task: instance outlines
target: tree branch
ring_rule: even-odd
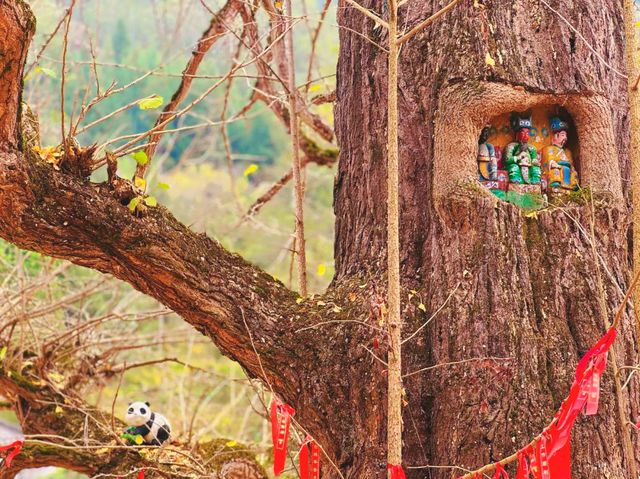
[[[187,95],[190,89],[194,76],[206,54],[216,42],[227,30],[226,26],[237,15],[240,8],[244,8],[243,3],[239,0],[228,0],[224,6],[213,16],[208,27],[203,33],[192,53],[192,55],[184,69],[180,83],[169,102],[158,117],[156,121],[155,126],[161,125],[165,120],[175,113],[178,106],[184,99]],[[162,128],[153,132],[149,138],[149,143],[145,151],[151,161],[159,140],[162,134]],[[144,165],[137,165],[136,176],[143,177],[149,166],[150,160]]]
[[[302,309],[295,303],[296,295],[270,276],[222,247],[204,235],[192,232],[162,207],[150,208],[142,219],[132,215],[127,207],[119,202],[108,184],[93,185],[84,180],[54,169],[30,151],[22,152],[14,148],[18,137],[16,122],[8,118],[18,112],[20,94],[13,85],[19,85],[27,46],[22,44],[18,50],[22,54],[11,56],[18,46],[16,42],[28,41],[31,36],[20,29],[28,23],[22,16],[0,14],[0,31],[13,31],[12,43],[1,37],[11,62],[8,66],[0,58],[0,71],[10,71],[0,79],[0,96],[5,98],[3,118],[7,120],[0,130],[0,236],[21,247],[71,261],[115,276],[156,299],[179,314],[201,332],[214,340],[224,354],[239,362],[255,377],[262,376],[242,318],[243,311],[252,334],[258,338],[257,349],[271,377],[263,378],[279,389],[285,383],[294,389],[299,380],[288,359],[298,346],[288,320]],[[0,8],[16,10],[21,3],[0,3]],[[13,124],[14,131],[6,131],[7,124]],[[31,15],[25,8],[20,15]],[[16,94],[13,99],[7,95],[12,91]]]

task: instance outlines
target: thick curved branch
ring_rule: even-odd
[[[7,72],[0,79],[0,92],[5,98],[3,116],[15,131],[0,130],[0,147],[0,237],[21,247],[63,259],[107,273],[125,281],[174,310],[201,332],[212,338],[225,354],[241,363],[253,376],[260,377],[276,388],[286,382],[293,389],[298,382],[289,358],[297,346],[290,321],[300,309],[295,300],[296,295],[270,276],[237,256],[226,251],[221,245],[202,234],[193,233],[162,207],[150,208],[142,218],[132,215],[126,206],[117,201],[108,185],[94,185],[82,179],[55,170],[31,152],[15,149],[18,136],[15,119],[12,124],[8,119],[18,114],[19,96],[14,85],[19,85],[27,46],[17,42],[28,42],[32,33],[20,30],[31,23],[23,17],[32,15],[16,1],[1,3],[0,31],[13,31],[12,42],[4,40],[9,62],[0,58],[0,71]],[[263,365],[259,364],[256,353],[261,354]]]
[[[325,427],[327,414],[348,425],[352,413],[341,405],[352,399],[350,381],[336,381],[327,371],[336,369],[336,359],[349,357],[365,367],[366,352],[357,346],[362,339],[358,334],[345,335],[342,329],[333,327],[330,331],[300,330],[327,317],[349,320],[362,315],[362,304],[347,302],[345,293],[334,299],[335,291],[325,294],[324,301],[296,303],[297,295],[267,274],[231,253],[205,235],[192,232],[162,207],[148,208],[140,218],[118,200],[111,184],[94,184],[69,172],[57,171],[27,147],[18,148],[17,118],[19,111],[21,79],[28,42],[33,32],[32,16],[21,0],[0,0],[0,32],[11,31],[13,35],[0,37],[7,55],[0,58],[0,93],[3,97],[2,117],[13,122],[9,130],[4,123],[0,129],[0,236],[20,247],[63,259],[113,275],[172,309],[198,330],[212,339],[224,354],[240,363],[251,376],[260,378],[286,401],[298,410],[297,419],[332,456],[339,447],[331,440],[332,432]],[[309,406],[321,403],[327,405],[320,408]]]

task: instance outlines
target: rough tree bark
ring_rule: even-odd
[[[445,304],[429,325],[402,347],[407,405],[404,409],[404,464],[409,467],[458,465],[473,469],[503,456],[529,441],[552,417],[569,388],[577,360],[603,331],[596,276],[596,262],[601,260],[609,316],[621,300],[630,268],[626,195],[629,172],[626,84],[541,0],[487,0],[476,8],[465,0],[444,17],[403,45],[400,55],[400,187],[402,286],[419,294],[402,305],[406,337]],[[386,377],[384,366],[368,352],[378,332],[355,321],[374,321],[380,310],[377,302],[385,286],[385,158],[386,54],[353,31],[385,44],[372,21],[340,1],[339,16],[341,51],[338,66],[336,124],[341,150],[335,192],[336,230],[336,278],[321,302],[296,303],[294,293],[206,237],[190,231],[160,207],[143,218],[134,218],[109,189],[52,169],[20,145],[18,128],[22,67],[35,23],[22,0],[0,0],[0,237],[22,246],[115,275],[170,307],[206,335],[254,377],[260,377],[297,410],[296,419],[315,437],[346,478],[385,478],[385,438]],[[599,258],[594,258],[589,240],[590,205],[578,203],[528,216],[465,182],[447,183],[447,164],[473,175],[475,162],[473,147],[485,117],[475,101],[492,108],[501,85],[516,85],[508,91],[535,100],[595,103],[608,121],[592,117],[597,131],[590,131],[585,110],[574,110],[582,147],[592,138],[616,139],[597,160],[606,166],[603,182],[596,162],[584,161],[594,170],[582,180],[596,191],[595,226]],[[603,384],[603,399],[599,416],[579,421],[573,442],[574,478],[630,477],[621,450],[621,432],[609,369]],[[615,69],[624,70],[622,8],[618,2],[562,2],[562,14]],[[616,346],[621,363],[632,364],[637,356],[633,317],[627,312]],[[400,8],[400,25],[410,28],[444,5],[410,0]],[[409,479],[451,477],[451,469],[408,469]],[[624,392],[630,420],[638,414],[638,386],[634,381]],[[363,4],[380,14],[383,2],[369,0]],[[450,115],[460,113],[442,127],[438,111]],[[484,64],[486,52],[499,61],[494,69]],[[324,478],[339,477],[326,461]],[[385,359],[385,337],[375,353]],[[416,306],[418,296],[426,304],[426,315]],[[442,365],[414,375],[409,373],[435,365]],[[441,145],[453,145],[443,157]]]

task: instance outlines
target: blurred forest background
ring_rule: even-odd
[[[109,411],[118,390],[115,412],[122,419],[128,401],[145,400],[171,420],[177,439],[184,441],[221,437],[254,445],[266,462],[271,439],[263,404],[270,397],[248,380],[238,365],[222,357],[210,341],[165,308],[118,281],[89,270],[18,249],[5,242],[0,243],[0,336],[9,334],[12,347],[43,349],[43,345],[53,345],[50,359],[59,375],[49,374],[49,381],[75,381],[86,390],[87,401]],[[229,249],[260,266],[292,288],[297,289],[291,252],[294,226],[292,188],[290,183],[251,220],[242,219],[250,206],[291,167],[290,140],[285,128],[264,103],[258,103],[241,119],[226,124],[232,155],[231,166],[227,161],[220,122],[223,114],[226,88],[220,88],[167,128],[194,128],[164,135],[148,178],[149,192],[193,230],[207,233]],[[65,112],[68,122],[76,112],[88,84],[94,84],[92,50],[102,89],[114,82],[120,87],[152,72],[132,87],[100,103],[84,121],[84,125],[138,99],[159,94],[166,104],[178,85],[184,65],[211,16],[199,0],[77,0],[70,28],[65,84]],[[333,169],[310,164],[306,169],[305,219],[310,293],[322,291],[333,277]],[[301,18],[294,28],[297,78],[310,95],[334,91],[338,41],[334,6],[330,7],[320,34],[313,67],[309,72],[312,31],[317,27],[325,0],[296,1],[294,15]],[[60,106],[62,35],[58,33],[26,76],[24,100],[39,117],[42,146],[54,146],[60,143]],[[102,144],[112,138],[145,131],[152,127],[160,110],[134,107],[77,135],[81,145]],[[238,40],[230,36],[217,42],[203,62],[185,104],[196,97],[230,69]],[[62,0],[31,0],[37,19],[37,30],[27,64],[31,65],[69,5]],[[230,85],[227,119],[243,108],[252,94],[254,70],[249,66]],[[10,440],[15,417],[0,407],[0,441]],[[77,478],[72,472],[51,469],[19,477]],[[130,178],[137,164],[131,157],[119,160],[119,173]],[[329,102],[312,110],[332,125],[333,105]],[[216,11],[223,3],[209,0],[206,5]],[[107,171],[97,171],[95,180],[104,179]]]

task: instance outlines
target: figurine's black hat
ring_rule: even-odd
[[[532,119],[531,115],[526,116],[521,114],[512,114],[510,120],[512,129],[517,132],[523,129],[531,129],[533,125],[532,124]]]

